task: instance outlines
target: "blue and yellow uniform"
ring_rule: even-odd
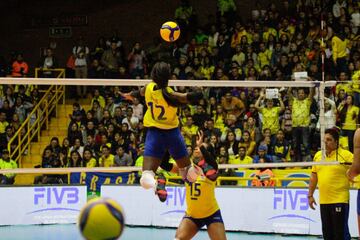
[[[185,143],[179,127],[179,119],[177,115],[177,108],[168,104],[164,97],[160,88],[158,88],[156,83],[152,82],[145,87],[145,100],[148,108],[144,116],[144,126],[148,128],[148,129],[145,141],[145,150],[144,155],[161,159],[167,150],[168,150],[174,159],[177,160],[187,156],[187,152]],[[174,91],[168,86],[168,92]]]
[[[212,223],[219,222],[223,223],[223,220],[221,214],[215,195],[215,190],[216,182],[212,181],[205,177],[199,176],[195,182],[186,184],[186,198],[187,208],[186,213],[184,217],[189,219],[195,223],[200,230],[204,225],[208,226]]]

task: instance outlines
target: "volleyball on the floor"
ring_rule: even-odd
[[[82,235],[85,239],[90,240],[95,240],[116,239],[120,238],[124,228],[124,216],[122,208],[117,202],[111,199],[105,198],[96,198],[91,200],[81,209],[78,221],[78,225]]]
[[[169,22],[166,22],[162,25],[160,30],[160,34],[163,39],[168,42],[173,42],[177,40],[179,38],[180,34],[180,28],[177,23],[171,21],[167,21]]]

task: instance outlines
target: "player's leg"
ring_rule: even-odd
[[[207,227],[208,234],[211,240],[226,240],[225,228],[223,223],[219,222],[215,222],[211,224]]]
[[[190,219],[186,217],[184,217],[181,222],[176,232],[175,240],[189,240],[193,238],[199,230],[198,226]]]
[[[333,238],[332,233],[332,229],[331,212],[331,208],[330,204],[320,204],[320,209],[322,228],[323,237],[325,240],[327,239],[331,239]]]
[[[208,234],[211,240],[226,240],[225,228],[224,225],[220,209],[213,214],[205,219],[204,220],[207,226],[207,228]]]
[[[156,187],[155,173],[160,165],[162,157],[164,156],[165,152],[163,145],[162,138],[160,130],[156,129],[149,128],[147,132],[145,143],[144,159],[142,169],[142,175],[140,181],[141,186],[146,189],[150,189],[151,188],[155,189]]]
[[[333,239],[337,239],[350,240],[351,238],[349,231],[348,223],[349,211],[349,204],[344,203],[341,203],[337,204],[331,204],[332,206],[331,216],[332,222]]]
[[[193,167],[192,168],[191,162],[189,158],[185,142],[179,128],[178,128],[171,130],[166,137],[166,145],[169,150],[169,152],[173,158],[174,158],[179,169],[179,173],[181,177],[185,180],[186,179],[191,182],[195,181],[198,175],[198,171]]]

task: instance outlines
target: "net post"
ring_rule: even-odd
[[[319,118],[320,124],[320,141],[321,145],[322,161],[324,161],[326,157],[325,146],[324,138],[325,136],[325,127],[326,129],[325,122],[325,111],[324,107],[325,101],[325,82],[320,82],[319,90],[319,94],[320,102],[319,101],[320,107],[320,114]]]

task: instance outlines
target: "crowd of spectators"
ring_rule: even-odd
[[[181,27],[182,37],[171,45],[155,37],[152,46],[144,48],[142,42],[136,42],[127,52],[121,39],[115,31],[110,38],[100,37],[94,48],[87,47],[85,39],[79,38],[66,64],[68,77],[83,78],[148,79],[153,64],[160,60],[170,62],[173,68],[172,80],[223,80],[294,81],[294,72],[307,72],[307,79],[312,81],[335,80],[342,81],[335,87],[325,89],[325,128],[337,126],[342,130],[342,146],[352,151],[353,145],[352,138],[359,122],[360,88],[360,23],[359,2],[352,0],[312,0],[282,1],[280,7],[271,2],[268,6],[257,4],[251,12],[251,19],[245,22],[241,20],[233,0],[218,0],[218,12],[208,16],[208,21],[203,25],[198,24],[196,13],[188,1],[183,0],[175,12],[175,18]],[[309,161],[320,146],[319,92],[310,88],[281,88],[276,96],[268,96],[264,88],[246,88],[242,87],[224,88],[202,88],[205,96],[196,106],[185,106],[180,110],[181,129],[191,155],[197,131],[203,129],[207,141],[216,149],[219,163],[243,163]],[[120,92],[127,92],[132,88],[78,86],[74,91],[77,98],[92,97],[90,109],[83,109],[79,103],[75,103],[67,138],[61,144],[55,137],[44,152],[43,167],[49,166],[129,166],[141,164],[144,138],[143,115],[146,110],[143,99],[136,99],[133,103],[122,99]],[[57,62],[50,47],[38,65],[45,68],[57,66]],[[23,60],[19,55],[14,63],[13,74],[25,74],[27,67],[23,67]],[[178,87],[177,92],[193,89]],[[324,20],[325,28],[321,29],[321,15]]]

